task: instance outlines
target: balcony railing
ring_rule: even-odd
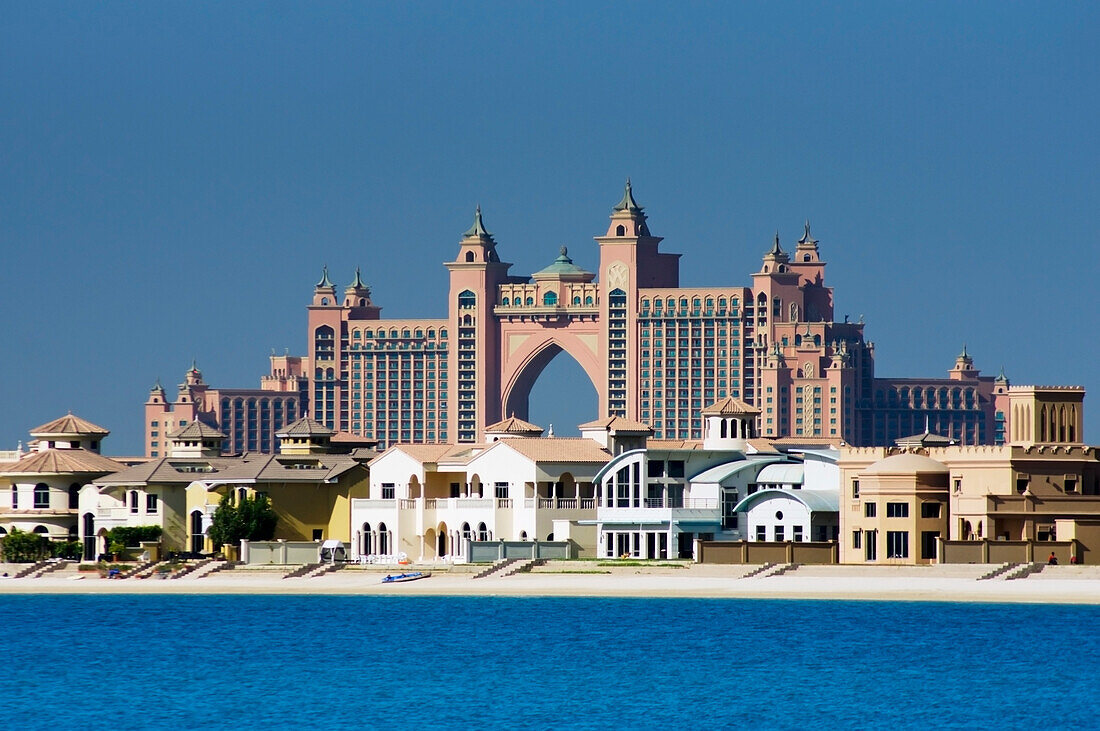
[[[632,499],[614,499],[608,504],[600,506],[610,508],[637,508],[642,507],[652,509],[717,509],[720,501],[716,498],[645,498],[640,501]]]
[[[538,498],[538,509],[565,510],[590,509],[594,509],[596,506],[595,498]]]

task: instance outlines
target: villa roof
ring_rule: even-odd
[[[302,417],[277,432],[277,436],[281,437],[286,436],[333,436],[336,432],[332,429],[308,417]]]
[[[393,452],[398,451],[403,453],[422,464],[437,462],[453,449],[455,445],[443,444],[397,444],[388,448],[385,452],[374,459],[372,463]]]
[[[646,424],[619,416],[611,416],[589,422],[579,425],[579,429],[586,430],[604,429],[610,432],[652,434],[652,428]]]
[[[109,430],[92,423],[80,417],[74,415],[71,413],[30,430],[31,436],[68,434],[105,436],[109,434]]]
[[[503,440],[494,444],[492,448],[499,448],[501,444],[512,449],[535,462],[558,462],[605,463],[613,456],[593,440],[582,437],[572,437],[558,438]]]
[[[646,443],[647,448],[651,450],[695,450],[702,449],[702,441],[698,440],[655,439],[648,439]]]
[[[929,473],[948,473],[949,469],[942,463],[929,457],[912,453],[904,453],[890,456],[876,462],[866,469],[865,474],[906,474]]]
[[[918,446],[931,447],[951,446],[957,444],[957,441],[949,437],[932,433],[927,430],[925,432],[901,438],[895,440],[895,445],[901,447]]]
[[[510,417],[484,428],[486,433],[501,434],[529,434],[538,435],[544,432],[543,428],[529,422],[510,416]]]
[[[690,482],[694,484],[718,484],[730,477],[744,470],[752,468],[758,468],[763,465],[766,470],[777,458],[772,457],[763,459],[738,459],[713,466],[690,478]]]
[[[108,474],[94,482],[102,486],[153,484],[189,484],[193,482],[232,482],[253,483],[272,482],[295,483],[317,483],[330,482],[362,463],[349,455],[278,455],[247,453],[239,456],[205,457],[165,457]]]
[[[757,476],[756,482],[766,484],[804,484],[804,465],[800,463],[776,463],[767,465]]]
[[[221,432],[217,429],[197,420],[196,420],[168,435],[168,439],[227,439],[226,435]]]
[[[0,464],[0,474],[10,475],[21,474],[67,474],[71,473],[88,474],[108,474],[127,467],[123,464],[84,449],[48,449],[31,453],[16,462]]]
[[[702,409],[701,414],[706,416],[756,415],[761,411],[745,402],[731,396],[728,396]]]

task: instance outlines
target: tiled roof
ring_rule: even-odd
[[[648,449],[661,450],[685,450],[702,449],[702,442],[698,440],[653,439],[648,439],[646,445]]]
[[[399,451],[407,455],[422,464],[436,462],[454,448],[454,445],[444,444],[398,444],[392,446],[376,458],[372,462],[382,458],[393,451]]]
[[[536,462],[561,462],[606,463],[613,456],[593,440],[581,437],[582,438],[548,438],[503,440],[494,444],[492,448],[508,447]]]
[[[512,416],[504,420],[491,425],[485,428],[485,433],[516,434],[543,434],[544,428]]]
[[[227,439],[226,435],[214,428],[200,421],[192,421],[191,423],[169,434],[167,438],[174,439],[205,439],[214,438]]]
[[[0,464],[0,474],[63,474],[70,473],[93,474],[107,474],[125,469],[125,465],[90,451],[82,449],[48,449],[43,451],[31,453],[17,462]]]
[[[760,413],[759,409],[731,396],[728,396],[704,408],[700,413],[705,416],[755,415]]]
[[[582,424],[578,427],[581,429],[606,429],[613,432],[635,432],[648,434],[652,433],[652,429],[649,425],[617,416],[612,416]]]
[[[70,413],[29,431],[32,436],[52,434],[81,434],[105,436],[110,433],[108,430]]]
[[[318,483],[335,478],[361,464],[350,455],[337,455],[329,454],[296,456],[282,455],[247,454],[236,457],[165,457],[113,473],[95,481],[99,485],[167,484],[187,484],[198,481],[213,481],[296,482]],[[317,466],[303,468],[299,466],[317,464]],[[199,471],[194,468],[204,468],[210,471]]]
[[[308,417],[303,417],[285,427],[277,432],[277,436],[281,437],[286,436],[332,436],[337,432]]]

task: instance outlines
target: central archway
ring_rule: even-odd
[[[502,381],[504,388],[502,396],[503,417],[514,416],[527,421],[530,413],[530,396],[535,384],[550,363],[563,354],[578,365],[596,392],[597,412],[602,408],[603,397],[599,384],[603,381],[596,359],[589,349],[574,343],[563,345],[556,336],[532,343],[518,352],[505,365]],[[592,414],[590,418],[596,418],[599,414]]]

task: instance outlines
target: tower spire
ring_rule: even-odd
[[[784,254],[783,250],[781,249],[778,229],[775,234],[774,240],[772,248],[768,253],[769,255],[774,256],[780,256]]]
[[[625,188],[623,196],[619,203],[612,210],[616,212],[621,211],[636,212],[640,212],[644,209],[633,199],[631,182],[628,176],[625,184]]]
[[[475,210],[474,220],[472,225],[468,230],[464,232],[464,236],[468,237],[477,236],[481,237],[492,238],[491,233],[487,231],[483,223],[480,205],[478,204]]]
[[[317,288],[330,288],[334,287],[333,283],[330,281],[327,266],[327,264],[323,266],[323,267],[321,280],[314,286]]]

